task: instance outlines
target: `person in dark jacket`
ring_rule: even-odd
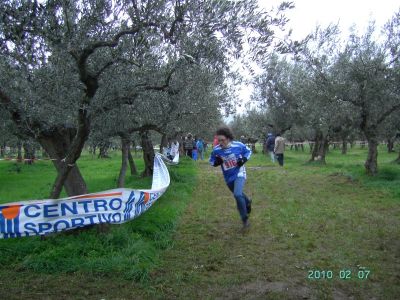
[[[266,142],[266,147],[269,154],[273,163],[275,162],[275,155],[274,151],[275,143],[275,137],[272,133],[268,133],[268,136]]]
[[[204,160],[204,143],[202,139],[200,138],[199,138],[196,144],[197,149],[198,153],[199,159]]]
[[[194,142],[192,134],[189,133],[186,138],[184,143],[185,153],[188,157],[192,158],[193,148],[193,144]]]

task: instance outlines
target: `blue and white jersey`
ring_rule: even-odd
[[[233,181],[238,177],[242,177],[246,178],[246,172],[244,166],[240,167],[237,164],[237,160],[243,157],[250,158],[251,154],[251,150],[247,146],[240,142],[236,141],[232,141],[227,148],[223,148],[219,145],[214,147],[209,160],[210,164],[213,165],[217,157],[220,157],[223,161],[221,167],[226,182],[229,183]]]

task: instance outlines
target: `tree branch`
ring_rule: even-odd
[[[130,134],[134,132],[145,131],[149,130],[153,130],[161,133],[163,132],[162,127],[161,129],[158,125],[152,124],[145,124],[138,127],[133,127],[126,130],[125,133],[129,133]],[[116,134],[121,135],[119,134],[124,134],[124,132],[119,132]]]
[[[3,105],[7,106],[11,104],[11,100],[2,90],[1,88],[0,90],[0,99],[2,104],[3,102]]]
[[[136,62],[132,60],[121,58],[119,58],[115,61],[117,61],[130,64],[136,66],[140,68],[141,67],[143,66],[137,62]]]
[[[173,74],[176,70],[176,67],[173,67],[167,75],[166,79],[164,84],[160,86],[155,86],[149,85],[146,83],[138,84],[134,86],[136,87],[141,87],[145,90],[166,91],[170,86],[170,82]]]
[[[400,101],[399,103],[395,105],[382,114],[380,118],[377,120],[377,124],[381,124],[389,115],[397,110],[400,110]]]
[[[175,18],[170,27],[169,32],[166,28],[166,25],[162,26],[161,29],[163,31],[164,37],[165,38],[169,40],[172,44],[175,44],[176,43],[176,39],[173,38],[175,33],[176,27],[178,23],[182,23],[184,20],[184,9],[179,5],[179,1],[176,1],[175,10]]]
[[[108,68],[113,65],[116,61],[110,61],[108,62],[96,73],[94,77],[97,79],[98,79],[101,74]]]
[[[33,121],[28,119],[23,119],[21,111],[12,104],[11,98],[7,95],[0,88],[0,103],[4,105],[5,108],[9,113],[13,122],[14,122],[18,129],[20,133],[31,137],[36,138],[37,132],[34,131],[43,132],[43,126],[46,122],[40,122],[36,120]],[[25,121],[25,126],[22,125]]]

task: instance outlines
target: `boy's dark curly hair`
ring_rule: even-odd
[[[218,128],[216,132],[216,135],[222,135],[226,137],[231,140],[233,140],[234,137],[231,129],[227,126],[222,126]]]

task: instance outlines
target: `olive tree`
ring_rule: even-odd
[[[352,124],[362,132],[368,142],[368,155],[364,166],[368,175],[376,175],[378,171],[377,162],[379,135],[380,129],[387,118],[400,110],[399,75],[399,51],[400,47],[399,28],[399,14],[398,12],[386,26],[381,39],[376,38],[375,25],[371,23],[366,34],[359,36],[353,33],[344,44],[338,41],[338,32],[329,28],[321,35],[309,40],[315,43],[309,46],[301,53],[303,62],[313,74],[323,91],[330,95],[330,100],[334,105],[333,114],[342,108],[346,112],[350,112],[347,116]]]
[[[258,9],[256,1],[189,1],[173,0],[136,1],[120,0],[115,1],[99,0],[61,1],[52,0],[42,1],[31,0],[27,1],[8,0],[0,2],[0,102],[20,131],[38,141],[53,159],[57,174],[50,197],[57,198],[64,187],[68,195],[87,193],[86,185],[76,163],[89,136],[94,116],[101,110],[106,111],[123,103],[131,103],[133,97],[125,97],[116,103],[110,93],[120,86],[125,87],[120,81],[113,81],[115,72],[124,69],[141,68],[144,63],[157,61],[160,68],[166,63],[166,54],[178,50],[189,43],[201,48],[204,41],[213,38],[217,47],[222,47],[224,55],[239,56],[247,30],[264,37],[264,41],[272,39],[271,26],[282,24],[282,20]],[[133,83],[139,92],[167,90],[165,84],[154,86],[142,82],[140,77]]]

